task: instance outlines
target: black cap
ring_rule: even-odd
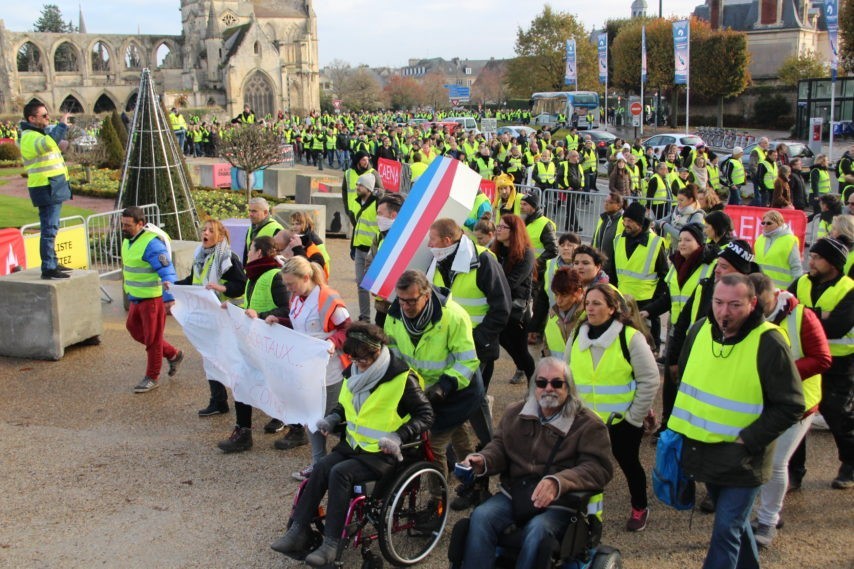
[[[539,202],[538,198],[536,194],[530,193],[531,194],[526,194],[522,196],[521,200],[527,203],[534,209],[539,209]]]
[[[704,229],[699,223],[688,223],[680,229],[680,234],[683,232],[687,232],[691,234],[697,243],[702,246],[705,242],[705,238]]]
[[[844,268],[847,260],[848,250],[846,246],[838,240],[831,238],[823,238],[816,241],[816,243],[811,247],[810,252],[820,256],[837,269],[840,273],[844,273]]]
[[[645,207],[635,200],[624,210],[623,217],[629,219],[643,226],[648,223],[648,219],[646,217],[646,211]]]
[[[754,256],[752,248],[749,243],[743,240],[733,240],[724,247],[717,256],[723,258],[741,274],[748,274],[761,272],[759,267],[754,261]]]

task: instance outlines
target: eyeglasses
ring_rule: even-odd
[[[36,115],[36,118],[48,118],[49,116],[49,114],[47,113],[43,113],[45,114]]]
[[[497,229],[505,229],[509,230],[510,228],[510,226],[503,224],[499,224],[497,227]]]
[[[763,221],[762,220],[761,225],[766,226],[774,225],[775,223],[776,222],[768,221]]]
[[[536,388],[544,389],[550,384],[553,389],[558,390],[563,388],[566,382],[564,380],[556,378],[550,379],[542,378],[538,377],[535,381]]]
[[[409,306],[413,306],[417,304],[417,303],[422,297],[423,296],[419,296],[414,298],[405,298],[398,296],[398,301],[399,301],[401,305]]]
[[[369,364],[376,360],[376,354],[371,354],[369,355],[361,356],[349,355],[350,359],[354,362],[360,364]]]

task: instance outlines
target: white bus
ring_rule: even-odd
[[[568,126],[576,124],[579,129],[598,129],[600,124],[599,96],[597,92],[583,91],[573,91],[569,92],[546,92],[534,93],[531,98],[531,113],[534,124],[539,125],[549,125]],[[593,118],[592,123],[587,120],[588,113],[592,114]]]

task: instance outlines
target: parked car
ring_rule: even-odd
[[[805,142],[784,140],[773,140],[769,142],[769,148],[776,149],[777,145],[784,142],[788,147],[789,160],[796,157],[801,159],[802,165],[802,170],[807,170],[812,167],[815,157],[814,153],[810,149]],[[757,142],[744,147],[744,153],[742,160],[745,167],[748,165],[751,152],[757,146]],[[728,154],[720,158],[720,163],[731,155]]]
[[[656,155],[660,157],[661,153],[665,147],[670,144],[676,144],[679,150],[685,146],[695,147],[696,145],[705,142],[699,137],[692,134],[686,134],[671,133],[667,134],[659,134],[648,138],[642,142],[644,147],[652,147]]]
[[[477,123],[475,119],[471,117],[447,117],[443,122],[455,122],[461,125],[467,134],[469,132],[473,132],[476,134],[480,134]]]
[[[600,161],[606,159],[607,159],[608,150],[608,146],[616,140],[617,136],[609,132],[600,130],[590,130],[579,133],[583,137],[590,135],[596,147],[598,156]]]
[[[527,138],[537,130],[527,126],[513,125],[511,126],[505,126],[499,127],[496,131],[496,135],[508,134],[515,139],[521,137]]]

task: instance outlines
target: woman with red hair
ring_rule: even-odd
[[[527,325],[531,315],[531,304],[532,281],[535,268],[536,256],[531,244],[524,222],[519,216],[512,214],[503,214],[497,224],[495,238],[491,249],[495,254],[504,271],[511,291],[512,307],[509,321],[499,337],[499,343],[511,356],[518,369],[522,370],[530,382],[536,364],[528,350],[527,337]]]

